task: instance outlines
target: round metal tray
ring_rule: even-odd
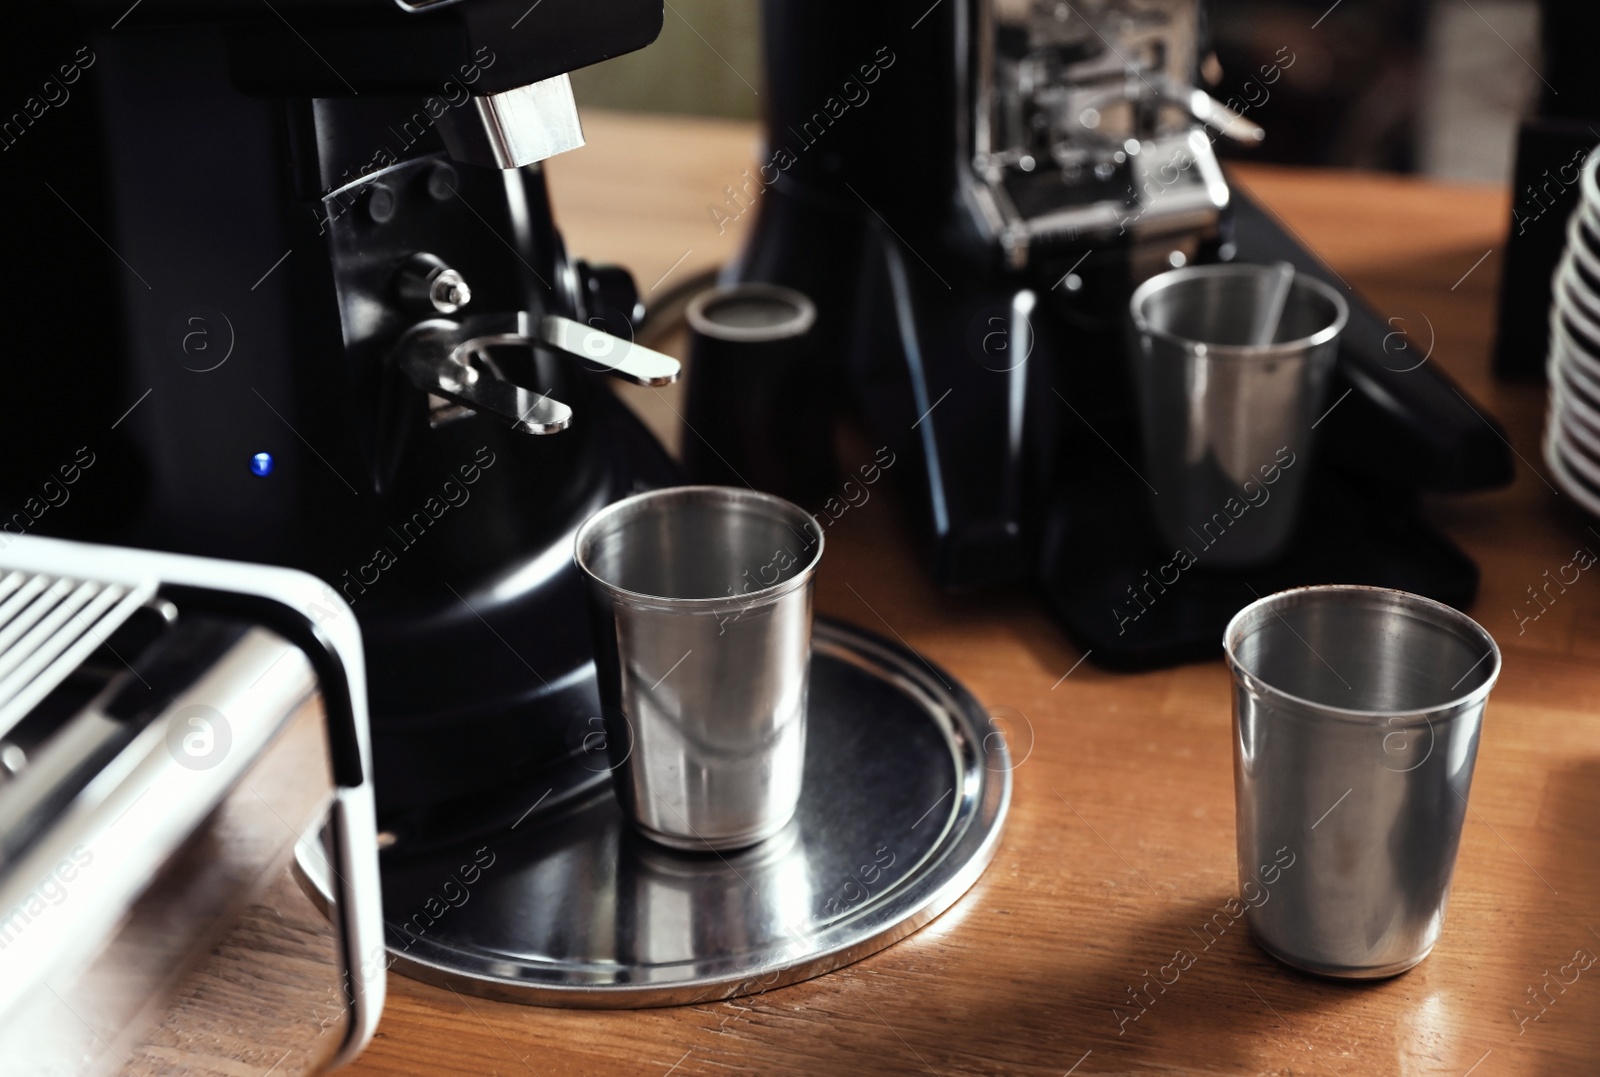
[[[804,789],[797,817],[777,836],[749,849],[720,855],[683,853],[658,846],[634,832],[623,817],[606,776],[546,798],[538,812],[456,843],[408,853],[403,840],[381,856],[387,943],[396,972],[486,997],[553,1006],[624,1008],[683,1004],[755,993],[829,972],[893,944],[943,912],[975,882],[994,855],[1010,798],[1012,765],[1003,736],[971,694],[911,651],[854,628],[818,620],[814,632]],[[326,864],[315,845],[303,843],[297,862],[308,888],[327,895]]]

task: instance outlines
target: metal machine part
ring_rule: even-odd
[[[398,972],[467,993],[548,1006],[623,1008],[688,1004],[754,994],[822,974],[880,951],[936,918],[973,885],[997,851],[1013,788],[1011,773],[1032,748],[1021,730],[1002,727],[955,681],[905,648],[853,628],[818,620],[814,634],[805,772],[798,814],[776,837],[747,850],[688,858],[635,834],[605,782],[611,761],[602,735],[584,743],[594,782],[574,787],[532,785],[505,802],[476,838],[402,830],[383,855],[386,938]],[[307,840],[297,858],[310,893],[326,896],[330,879],[317,845]]]
[[[397,274],[396,291],[400,299],[419,312],[433,312],[446,315],[452,315],[471,302],[471,289],[460,273],[435,256],[422,251],[406,259]]]
[[[529,165],[584,145],[584,137],[569,77],[564,74],[526,86],[472,98],[471,109],[465,116],[455,110],[442,115],[440,129],[452,157],[466,163],[509,170]]]
[[[1193,0],[1157,0],[1135,4],[1106,0],[1073,5],[1056,0],[976,0],[976,74],[972,90],[972,182],[966,187],[982,224],[1004,248],[1009,263],[1019,268],[1028,264],[1035,244],[1068,241],[1103,242],[1128,233],[1147,238],[1213,229],[1230,196],[1205,127],[1247,144],[1261,140],[1263,130],[1192,84],[1198,49],[1198,13]]]
[[[548,315],[539,321],[539,340],[577,359],[594,371],[609,374],[634,384],[649,387],[660,387],[677,381],[682,369],[677,360],[631,341],[620,338],[592,324],[586,325],[560,315]]]
[[[460,2],[460,0],[395,0],[401,9],[408,12],[418,12],[436,9]]]
[[[537,435],[557,433],[569,427],[573,409],[547,395],[509,381],[494,363],[489,351],[496,346],[529,344],[525,338],[512,334],[474,335],[455,322],[438,319],[420,323],[408,330],[397,347],[396,365],[418,388],[482,414],[498,417],[520,432]]]
[[[0,1074],[119,1072],[172,1002],[194,988],[193,957],[208,950],[283,866],[301,833],[325,827],[336,872],[337,960],[324,979],[340,1001],[338,1017],[296,1043],[320,1068],[349,1062],[374,1034],[384,995],[376,842],[360,636],[353,617],[323,584],[294,571],[21,536],[0,553],[0,666],[7,669],[4,743],[17,764],[0,788]],[[324,1027],[340,1028],[336,1042],[320,1042]],[[322,708],[307,704],[320,690]]]
[[[517,431],[537,435],[557,433],[571,425],[573,410],[548,394],[514,382],[494,360],[494,349],[515,349],[527,353],[543,344],[578,358],[593,371],[607,373],[634,384],[655,387],[676,382],[681,368],[675,359],[560,315],[548,315],[541,321],[538,339],[512,329],[527,319],[503,316],[472,319],[463,324],[437,318],[412,326],[400,340],[392,361],[417,388],[478,412],[501,419]]]

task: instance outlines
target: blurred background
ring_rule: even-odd
[[[1447,179],[1504,183],[1511,179],[1518,121],[1545,92],[1541,72],[1547,72],[1537,0],[1214,0],[1212,38],[1223,77],[1215,96],[1249,101],[1260,93],[1245,83],[1287,43],[1295,58],[1295,79],[1280,81],[1250,117],[1271,132],[1268,142],[1248,154],[1255,160],[1419,173]],[[759,45],[759,4],[754,0],[668,0],[663,33],[653,47],[573,74],[581,106],[739,118],[758,116],[763,75]],[[1562,18],[1584,18],[1580,5],[1554,0],[1546,8],[1572,10]]]

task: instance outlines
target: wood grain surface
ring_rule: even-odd
[[[1354,987],[1295,974],[1261,954],[1239,926],[1202,953],[1193,933],[1236,892],[1228,676],[1220,660],[1141,676],[1107,674],[1086,663],[1026,591],[957,598],[940,595],[909,555],[909,537],[887,493],[852,511],[833,530],[819,585],[820,611],[902,639],[955,674],[1014,725],[1015,797],[1001,851],[986,875],[957,906],[916,936],[852,967],[800,985],[717,1005],[635,1012],[561,1011],[491,1003],[393,976],[379,1037],[352,1072],[363,1075],[795,1074],[1080,1075],[1123,1073],[1492,1075],[1595,1072],[1600,1056],[1600,966],[1563,986],[1554,977],[1580,947],[1600,955],[1600,582],[1584,576],[1531,621],[1527,592],[1600,535],[1546,480],[1538,449],[1544,391],[1494,382],[1487,371],[1508,193],[1386,177],[1250,167],[1237,176],[1356,287],[1420,339],[1436,334],[1432,356],[1503,422],[1520,459],[1516,483],[1502,492],[1432,501],[1427,510],[1483,567],[1482,595],[1473,612],[1504,647],[1504,673],[1490,703],[1448,919],[1435,953],[1417,969],[1384,983]],[[549,166],[559,220],[575,254],[631,265],[645,291],[729,258],[748,219],[720,234],[707,209],[755,158],[756,129],[735,123],[589,115],[590,146]],[[1198,957],[1171,985],[1142,987],[1179,947]]]

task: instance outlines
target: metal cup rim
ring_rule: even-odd
[[[742,282],[736,284],[715,286],[699,293],[687,305],[685,316],[691,328],[700,335],[731,343],[765,343],[796,338],[808,333],[816,321],[817,313],[815,303],[803,293],[788,287],[762,282]],[[738,296],[765,298],[790,303],[796,308],[796,314],[789,320],[770,327],[742,327],[725,325],[712,319],[707,312],[713,304]]]
[[[811,515],[790,501],[761,491],[714,485],[679,485],[649,490],[620,499],[595,512],[577,530],[574,545],[574,561],[585,577],[615,597],[633,604],[683,611],[717,611],[726,609],[731,602],[745,608],[755,603],[767,604],[811,583],[824,551],[825,541],[822,529]],[[591,535],[615,517],[648,502],[673,499],[699,500],[728,503],[759,503],[783,516],[788,516],[816,540],[814,553],[805,566],[788,579],[761,589],[737,594],[696,598],[675,598],[636,592],[613,584],[598,574],[585,558],[587,542]]]
[[[1166,271],[1148,279],[1135,290],[1129,302],[1133,323],[1139,333],[1174,344],[1194,354],[1225,361],[1250,362],[1276,360],[1307,351],[1337,338],[1348,321],[1348,304],[1338,292],[1323,281],[1297,270],[1293,281],[1307,286],[1333,303],[1335,310],[1335,318],[1328,326],[1305,338],[1263,346],[1219,344],[1198,341],[1149,326],[1141,311],[1142,303],[1151,295],[1167,286],[1198,277],[1255,275],[1272,267],[1248,263],[1224,263],[1208,265],[1190,266]]]
[[[1223,639],[1224,652],[1230,671],[1250,688],[1323,718],[1365,724],[1376,722],[1398,726],[1404,723],[1424,723],[1443,716],[1450,716],[1484,702],[1496,683],[1502,666],[1502,653],[1492,635],[1470,616],[1439,601],[1401,590],[1367,585],[1328,584],[1287,589],[1260,598],[1237,611],[1225,629]],[[1270,684],[1243,666],[1234,647],[1244,621],[1264,609],[1276,613],[1275,607],[1297,604],[1319,596],[1370,597],[1397,604],[1438,626],[1460,631],[1486,645],[1491,666],[1480,685],[1461,695],[1438,704],[1406,710],[1374,710],[1342,707],[1306,699]]]

